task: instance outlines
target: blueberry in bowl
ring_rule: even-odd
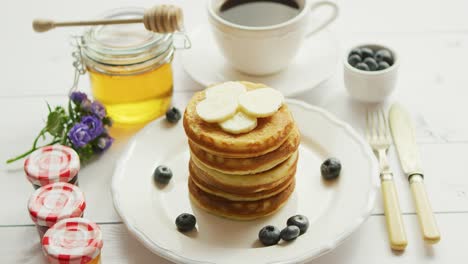
[[[378,71],[386,69],[393,65],[394,60],[394,56],[390,50],[386,48],[372,46],[368,46],[363,46],[357,47],[353,49],[349,52],[347,60],[350,65],[355,68],[360,70],[367,71]],[[385,62],[381,67],[380,62]]]
[[[384,101],[395,89],[399,64],[399,58],[397,53],[390,47],[378,44],[363,44],[350,48],[344,55],[343,63],[344,65],[344,82],[347,89],[352,98],[362,102],[377,103]]]

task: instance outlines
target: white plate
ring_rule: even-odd
[[[281,210],[272,216],[260,220],[243,222],[229,220],[208,214],[191,204],[189,199],[187,186],[189,153],[182,122],[171,127],[163,118],[151,123],[132,139],[117,165],[112,183],[112,191],[115,207],[131,233],[151,251],[175,262],[185,263],[295,263],[309,260],[332,250],[361,225],[370,214],[373,207],[378,175],[376,160],[367,144],[347,125],[323,110],[298,101],[288,100],[288,104],[301,131],[300,157],[296,177],[296,188],[291,198]],[[287,218],[296,214],[307,215],[311,223],[309,230],[293,242],[263,248],[257,240],[258,231],[267,224],[273,224],[280,228],[285,226]],[[322,181],[320,173],[320,164],[328,156],[338,157],[342,162],[343,168],[340,177],[336,182],[329,184]],[[197,231],[186,234],[178,232],[174,223],[177,216],[183,212],[193,213],[197,219]],[[170,183],[164,188],[158,188],[153,182],[152,173],[156,166],[162,164],[167,165],[172,169],[174,176]]]
[[[254,76],[245,74],[238,71],[229,66],[220,52],[211,33],[209,26],[206,24],[200,27],[189,34],[192,44],[192,48],[182,52],[182,63],[187,73],[197,82],[205,86],[215,83],[233,80],[241,80],[259,83],[263,83],[280,90],[286,96],[292,96],[312,88],[331,77],[335,70],[339,59],[339,47],[338,42],[334,35],[327,30],[325,30],[305,40],[295,59],[288,68],[279,73],[265,76]]]

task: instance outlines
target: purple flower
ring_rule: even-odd
[[[89,116],[84,116],[81,120],[81,124],[88,126],[89,130],[89,134],[92,140],[96,138],[102,134],[105,131],[104,128],[102,121],[98,118],[92,115],[87,115]]]
[[[107,136],[100,137],[97,142],[97,146],[99,150],[100,151],[104,151],[108,149],[112,144],[114,140],[113,138],[106,135]]]
[[[104,106],[98,101],[93,101],[91,105],[91,112],[95,115],[101,119],[103,119],[106,115],[106,110]]]
[[[88,99],[84,99],[86,100],[82,101],[81,105],[81,109],[87,112],[91,111],[91,106],[92,104],[90,100]]]
[[[68,133],[68,137],[71,141],[73,145],[74,146],[80,148],[84,146],[93,139],[92,138],[90,134],[90,130],[89,128],[86,124],[80,123],[76,123],[70,130]]]
[[[85,100],[87,100],[87,95],[85,93],[81,92],[73,92],[72,94],[71,92],[70,99],[76,104],[80,104]]]

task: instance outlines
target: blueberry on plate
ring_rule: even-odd
[[[340,174],[340,173],[342,166],[339,160],[335,158],[329,158],[322,163],[321,167],[321,171],[322,177],[326,180],[333,180],[337,178]]]
[[[281,237],[280,235],[280,231],[277,227],[270,225],[263,227],[260,231],[258,235],[258,237],[260,241],[263,245],[268,246],[274,245],[278,243]]]
[[[181,118],[181,112],[175,107],[171,107],[166,113],[166,118],[168,122],[173,123],[177,123]]]
[[[360,48],[356,48],[352,50],[351,51],[349,55],[349,57],[353,55],[357,55],[361,57],[362,57],[362,53]]]
[[[196,223],[196,219],[194,215],[186,213],[181,213],[176,219],[175,223],[177,227],[177,229],[181,232],[186,232],[190,231],[195,228]]]
[[[361,62],[362,60],[360,56],[356,54],[352,54],[354,55],[349,56],[348,61],[349,64],[354,67],[357,63]]]
[[[379,62],[378,63],[378,70],[383,70],[388,68],[391,66],[385,61],[381,61]]]
[[[368,57],[364,59],[364,63],[369,67],[370,71],[376,71],[378,68],[378,64],[375,59],[371,57]]]
[[[280,232],[280,237],[285,241],[290,241],[296,239],[300,234],[300,228],[294,225],[291,225],[286,227]]]
[[[374,55],[374,53],[372,49],[370,48],[365,47],[361,48],[361,50],[362,56],[360,56],[364,59],[368,57],[373,57]]]
[[[307,230],[309,227],[309,221],[307,217],[303,215],[297,215],[290,217],[287,221],[287,226],[297,226],[300,230],[300,235],[304,234]]]
[[[392,55],[390,51],[386,49],[379,49],[375,54],[375,58],[378,62],[383,61],[387,62],[390,65],[394,64],[393,63],[393,59]]]
[[[358,70],[368,71],[370,70],[368,65],[366,63],[362,62],[358,63],[355,66],[355,68],[360,69]]]
[[[163,165],[159,165],[155,170],[153,174],[154,180],[158,183],[162,184],[166,184],[169,182],[173,175],[171,169],[168,167]]]

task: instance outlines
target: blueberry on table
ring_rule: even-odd
[[[154,179],[157,183],[166,184],[169,182],[173,175],[171,170],[169,167],[162,165],[156,168],[153,174]]]
[[[277,227],[270,225],[263,227],[260,231],[258,235],[258,237],[260,241],[263,245],[268,246],[274,245],[278,243],[281,237],[280,235],[280,231]]]
[[[375,58],[378,62],[383,61],[387,62],[390,65],[394,64],[393,63],[393,59],[392,55],[390,51],[386,49],[379,49],[375,54]]]
[[[280,237],[285,241],[290,241],[296,239],[300,234],[300,230],[297,226],[293,225],[292,225],[284,228],[280,233]]]
[[[378,68],[378,64],[375,59],[371,57],[368,57],[364,59],[364,63],[369,67],[370,71],[376,71]]]
[[[391,66],[385,61],[381,61],[379,62],[378,63],[378,70],[383,70],[388,68]]]
[[[362,50],[361,51],[362,55],[361,57],[364,59],[368,57],[373,57],[374,55],[374,53],[372,49],[365,47],[360,49]]]
[[[354,67],[357,63],[361,62],[362,60],[360,56],[356,54],[352,54],[354,55],[349,56],[348,61],[349,64]]]
[[[349,55],[349,57],[353,55],[359,55],[357,56],[362,57],[362,54],[361,49],[357,48],[356,48],[352,50],[351,51]]]
[[[297,226],[300,230],[300,235],[304,234],[307,230],[309,226],[309,221],[307,217],[303,215],[297,215],[290,217],[287,221],[287,226]]]
[[[337,178],[340,174],[342,166],[339,160],[335,158],[329,158],[322,163],[321,168],[321,172],[323,179],[328,180],[333,180]]]
[[[356,63],[355,68],[356,68],[360,70],[367,71],[369,71],[370,70],[368,65],[366,63],[362,62],[361,62],[357,64]]]
[[[194,215],[187,213],[182,213],[177,217],[175,222],[178,230],[181,232],[186,232],[190,231],[195,228],[196,223],[196,219]]]
[[[177,123],[181,118],[181,112],[175,107],[171,107],[166,113],[166,118],[168,122],[173,123]]]

